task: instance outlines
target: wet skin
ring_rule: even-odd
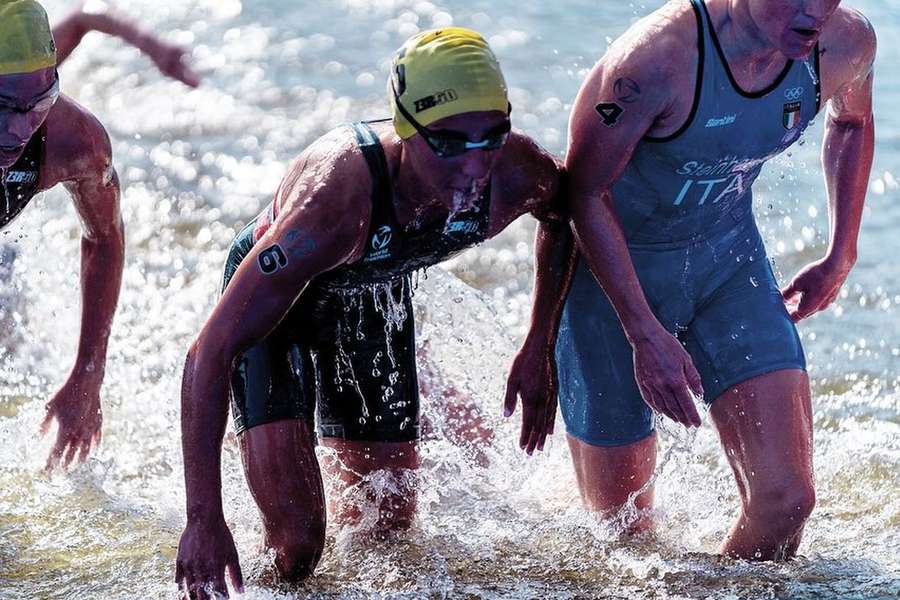
[[[688,2],[672,2],[638,23],[611,46],[584,83],[573,110],[566,167],[573,228],[582,255],[613,304],[634,352],[635,376],[644,401],[655,410],[689,427],[701,424],[690,392],[700,393],[700,379],[687,352],[659,323],[647,304],[630,259],[609,190],[624,169],[642,136],[664,137],[677,131],[690,115],[696,75],[698,56],[696,19]],[[732,73],[743,91],[768,88],[790,58],[804,59],[819,40],[822,105],[828,104],[822,156],[830,217],[830,242],[825,257],[803,268],[782,291],[789,315],[797,322],[832,304],[856,259],[856,245],[874,146],[872,91],[875,38],[870,24],[857,12],[839,7],[837,0],[707,0],[707,6]],[[804,523],[814,503],[809,385],[804,372],[779,371],[744,381],[713,401],[711,413],[724,449],[742,448],[730,458],[742,500],[742,514],[720,551],[737,557],[766,560],[789,557],[796,551]],[[628,494],[641,488],[652,472],[654,444],[646,440],[614,449],[592,446],[570,436],[580,486],[588,507],[603,512],[616,511]],[[556,308],[551,300],[571,283],[557,263],[567,236],[550,238],[536,257],[539,275],[532,327],[509,378],[520,379],[527,373],[542,373],[556,333],[547,329]],[[594,108],[596,103],[616,97],[614,83],[624,76],[636,81],[641,89],[615,127],[604,126]],[[554,383],[546,379],[532,384],[543,389]],[[755,423],[761,422],[765,435],[758,432]],[[743,416],[753,411],[756,421]]]
[[[224,594],[226,566],[237,590],[241,580],[237,554],[222,511],[220,464],[221,445],[228,412],[228,388],[232,363],[239,354],[269,335],[313,278],[340,265],[358,260],[364,253],[370,221],[372,185],[368,167],[349,128],[339,128],[314,143],[291,166],[276,193],[278,217],[241,264],[187,355],[182,392],[182,436],[187,494],[187,524],[179,546],[175,578],[185,595],[209,597],[203,586]],[[558,182],[558,163],[526,136],[514,131],[501,149],[491,152],[474,150],[450,159],[439,159],[418,135],[401,142],[388,123],[377,127],[394,185],[395,210],[401,223],[408,224],[417,218],[446,219],[456,192],[482,188],[490,181],[492,194],[488,236],[496,235],[521,214],[553,211]],[[310,575],[320,557],[324,541],[325,506],[321,474],[314,452],[315,437],[306,422],[282,421],[252,428],[239,436],[245,471],[264,523],[265,543],[275,551],[277,569],[284,578],[297,579]],[[402,476],[419,463],[415,443],[354,442],[330,438],[322,442],[335,451],[337,459],[327,466],[341,489],[355,484],[374,470],[386,469]],[[298,232],[312,240],[314,252],[266,275],[257,266],[259,252],[275,243],[290,244]],[[473,142],[508,118],[504,113],[493,111],[453,116],[431,124],[430,129],[464,132]],[[383,518],[376,527],[382,531],[408,526],[414,517],[415,489],[387,498],[380,508]],[[339,520],[350,523],[359,517],[350,506],[335,508]]]
[[[49,402],[42,430],[46,431],[55,420],[58,425],[56,439],[48,463],[48,469],[62,461],[66,466],[75,459],[82,460],[100,440],[102,420],[100,390],[104,375],[108,337],[119,292],[124,258],[124,233],[119,207],[120,188],[116,173],[112,166],[110,142],[102,125],[85,109],[64,95],[44,114],[10,112],[0,115],[0,146],[20,146],[18,150],[0,154],[0,167],[5,168],[15,163],[27,142],[42,124],[46,122],[46,142],[44,158],[39,170],[38,188],[41,192],[62,183],[70,193],[82,226],[81,261],[82,313],[80,338],[75,363],[65,383]],[[26,107],[52,84],[55,70],[51,68],[31,73],[0,76],[0,95],[20,107]]]

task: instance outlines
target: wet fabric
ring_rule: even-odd
[[[668,138],[646,138],[639,143],[621,179],[613,186],[613,199],[644,294],[659,321],[683,341],[702,377],[706,402],[711,402],[729,388],[755,376],[783,369],[805,369],[805,360],[797,331],[788,315],[752,214],[752,185],[764,163],[795,142],[819,108],[817,48],[809,66],[790,60],[770,87],[751,94],[740,89],[730,73],[702,0],[691,0],[699,28],[699,69],[693,109],[685,126]],[[642,399],[634,378],[632,351],[611,304],[584,263],[580,262],[563,312],[557,348],[561,410],[570,434],[588,443],[603,447],[634,443],[653,432],[652,412]]]
[[[393,194],[384,154],[377,137],[367,123],[352,125],[373,177],[373,208],[366,251],[358,261],[337,268],[314,279],[270,337],[240,356],[232,378],[232,409],[236,431],[283,419],[303,419],[311,422],[318,411],[318,431],[321,436],[370,441],[409,441],[419,437],[419,402],[416,369],[411,272],[436,264],[484,240],[488,230],[490,189],[486,190],[472,208],[436,222],[401,226],[393,207]],[[246,226],[233,242],[225,268],[225,286],[276,216],[274,207],[269,207],[258,219]]]
[[[739,88],[727,65],[702,0],[692,0],[699,27],[699,67],[692,113],[681,130],[665,138],[645,138],[638,144],[628,165],[612,189],[616,210],[630,245],[676,246],[690,244],[692,240],[729,229],[751,213],[753,184],[767,160],[779,154],[797,140],[819,110],[818,47],[813,52],[808,65],[801,61],[788,61],[780,74],[769,87],[751,94]]]
[[[729,388],[752,377],[783,369],[805,369],[805,358],[797,331],[787,312],[761,238],[752,219],[747,219],[740,227],[689,246],[662,251],[631,248],[631,256],[649,304],[660,322],[683,342],[701,376],[706,402],[712,402]],[[653,431],[653,413],[643,400],[635,381],[632,351],[614,309],[583,260],[578,263],[561,321],[557,353],[561,411],[569,433],[585,442],[601,446],[625,445],[641,440]]]
[[[15,163],[5,171],[0,170],[0,174],[5,173],[0,190],[0,230],[12,222],[24,209],[38,192],[40,170],[45,149],[45,126],[42,126],[30,139],[23,153]]]

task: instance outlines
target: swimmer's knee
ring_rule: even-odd
[[[275,565],[282,579],[293,582],[305,579],[312,575],[323,553],[325,540],[325,531],[324,520],[314,519],[314,523],[291,527],[279,532],[279,542],[269,544],[275,552]]]
[[[801,529],[815,508],[816,500],[815,486],[811,478],[793,478],[768,485],[764,489],[752,491],[745,508],[745,513],[748,518],[768,530],[775,537],[790,537]]]

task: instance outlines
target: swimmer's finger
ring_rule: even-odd
[[[244,584],[243,577],[239,561],[238,556],[235,552],[226,564],[229,573],[232,586],[237,593],[242,594],[244,593]]]
[[[796,322],[797,322],[806,318],[818,311],[818,304],[814,303],[810,293],[804,293],[791,318]]]
[[[672,418],[677,422],[684,425],[688,425],[688,420],[682,409],[680,401],[677,396],[677,388],[673,385],[666,390],[662,395],[664,401]]]
[[[90,437],[86,437],[81,443],[81,445],[78,460],[79,463],[83,463],[88,457],[94,448],[95,446],[94,439],[95,441],[95,435]]]
[[[51,405],[49,402],[45,407],[46,413],[44,418],[41,423],[40,428],[40,434],[43,436],[47,434],[49,430],[53,420],[55,416],[53,412],[51,412]]]
[[[639,382],[639,389],[646,403],[654,410],[673,420],[677,420],[675,416],[665,401],[661,393],[656,390],[653,386]]]
[[[225,581],[225,576],[224,571],[215,576],[206,587],[207,592],[211,598],[217,598],[221,597],[228,598],[229,596]]]
[[[67,450],[65,453],[65,457],[63,465],[64,469],[68,469],[72,463],[80,446],[77,442],[69,442],[67,445]]]
[[[690,358],[688,358],[688,362],[684,367],[684,374],[691,391],[698,397],[702,397],[704,393],[702,385],[702,378]]]
[[[796,295],[802,292],[797,283],[795,279],[787,285],[781,289],[781,293],[784,300],[787,301]]]
[[[700,417],[693,399],[688,391],[687,386],[681,386],[677,389],[673,390],[674,397],[680,412],[685,418],[683,425],[690,427],[690,426],[699,427],[701,423]]]
[[[552,408],[548,410],[547,418],[546,431],[547,435],[553,435],[555,429],[555,425],[556,415],[557,411],[554,405]]]
[[[530,440],[533,427],[533,410],[528,402],[523,399],[522,406],[522,419],[519,444],[520,448],[527,451],[528,444]]]
[[[507,383],[505,398],[503,406],[503,416],[507,418],[511,416],[515,410],[517,393],[518,391],[518,382],[514,380],[512,375]]]
[[[533,412],[531,431],[526,451],[530,456],[539,446],[543,446],[541,440],[544,429],[545,417],[544,407],[541,403]]]
[[[58,432],[56,440],[48,458],[45,469],[48,473],[58,467],[61,459],[66,449],[66,445],[61,435],[61,432]]]

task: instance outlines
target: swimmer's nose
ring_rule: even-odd
[[[804,4],[804,14],[815,19],[817,24],[824,20],[827,13],[826,0],[807,0]]]
[[[3,146],[18,146],[27,142],[36,130],[36,128],[29,114],[13,113],[8,117],[5,135],[3,141]]]
[[[463,175],[467,178],[476,181],[486,178],[490,173],[494,158],[495,152],[478,150],[470,150],[461,157],[461,161],[460,169]]]

